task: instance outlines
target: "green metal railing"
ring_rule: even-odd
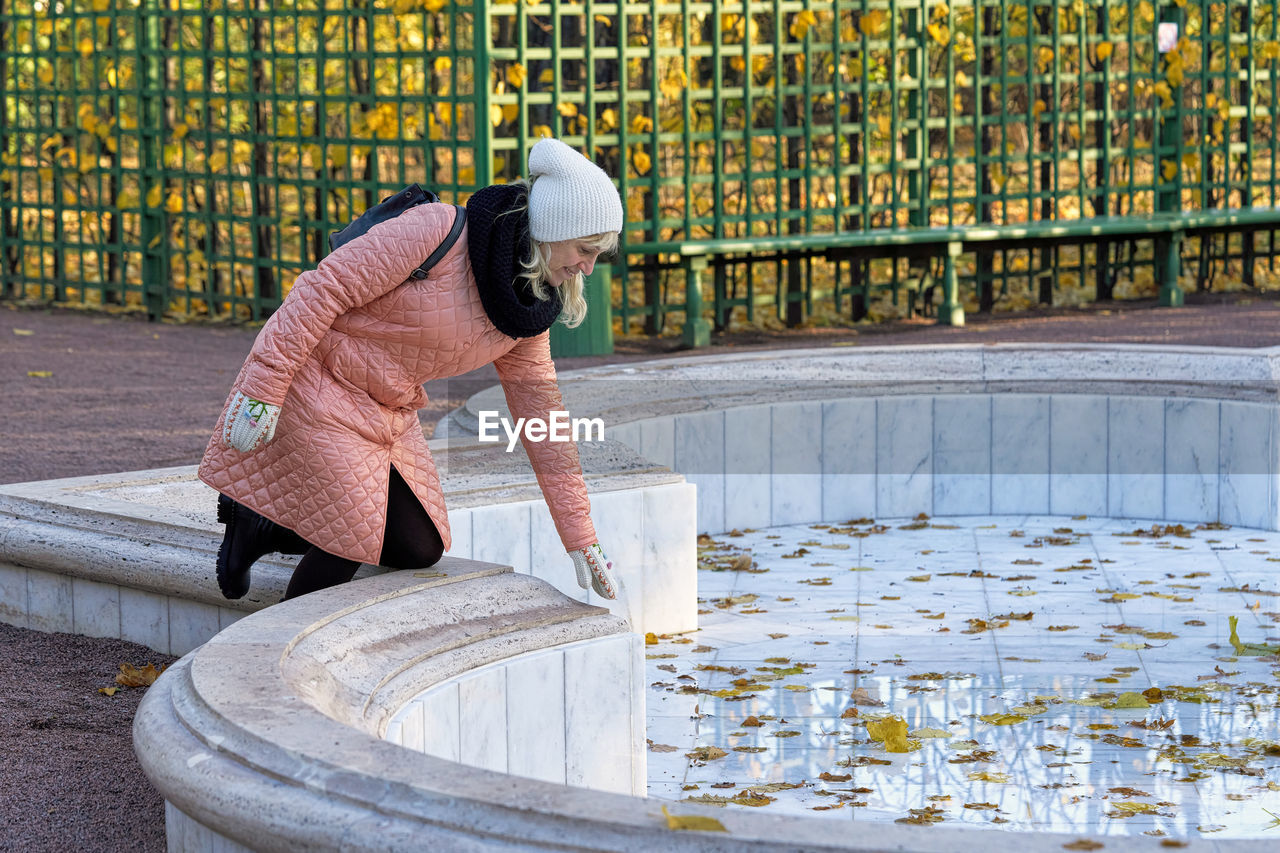
[[[622,251],[614,266],[613,314],[622,331],[669,332],[685,306],[684,276],[670,255],[630,253],[626,247],[691,239],[1015,222],[1276,204],[1279,31],[1274,5],[1249,0],[1162,2],[1115,0],[744,0],[550,3],[338,0],[301,1],[73,0],[59,5],[9,1],[0,10],[0,298],[143,307],[151,313],[256,319],[270,313],[297,274],[324,256],[327,233],[381,196],[415,180],[457,201],[481,186],[521,175],[527,145],[547,132],[580,147],[618,178],[629,218]],[[885,257],[847,261],[784,254],[722,258],[714,268],[717,322],[849,317],[851,299],[870,281],[893,299],[928,270],[886,248]],[[1106,240],[1074,246],[974,252],[962,259],[963,284],[978,308],[1020,295],[1046,299],[1094,281],[1100,294],[1137,292],[1158,278],[1149,244]],[[1183,265],[1202,283],[1227,270],[1251,284],[1259,270],[1274,270],[1275,234],[1263,230],[1186,241]],[[1160,44],[1161,23],[1178,27],[1169,51]]]

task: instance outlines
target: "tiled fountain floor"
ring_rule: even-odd
[[[700,631],[680,637],[650,638],[648,672],[649,794],[669,799],[740,800],[726,805],[837,820],[938,820],[1021,830],[1280,839],[1280,664],[1274,656],[1240,655],[1229,641],[1228,616],[1238,616],[1241,642],[1280,644],[1280,534],[1244,529],[1153,530],[1151,521],[1004,516],[773,528],[702,540],[699,551]],[[902,754],[870,738],[866,723],[888,715],[903,718],[919,748]]]

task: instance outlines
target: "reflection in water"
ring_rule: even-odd
[[[1213,837],[1264,837],[1270,826],[1280,837],[1280,665],[1275,656],[1236,654],[1227,617],[1238,616],[1240,642],[1280,645],[1279,535],[1243,529],[1154,527],[1114,520],[1002,517],[787,527],[720,537],[700,545],[700,632],[648,645],[650,795],[844,820],[954,822],[1019,830]],[[892,716],[906,721],[908,752],[889,752],[866,726]]]

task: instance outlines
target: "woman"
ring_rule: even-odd
[[[612,181],[598,166],[559,140],[543,139],[530,149],[528,181],[476,191],[466,205],[466,226],[455,244],[422,281],[408,275],[447,237],[456,213],[452,204],[415,206],[334,250],[316,269],[300,274],[288,296],[259,333],[211,438],[199,470],[199,478],[220,492],[218,518],[227,527],[217,560],[217,578],[224,597],[240,598],[249,590],[251,564],[270,551],[303,554],[287,587],[286,599],[350,580],[362,562],[403,569],[433,566],[451,543],[440,483],[416,414],[428,401],[422,383],[495,364],[513,417],[544,418],[562,406],[549,349],[549,327],[559,318],[574,326],[584,317],[583,279],[601,253],[614,251],[623,221],[622,205]],[[562,542],[575,564],[579,584],[607,598],[616,597],[617,583],[595,535],[575,444],[524,440]]]

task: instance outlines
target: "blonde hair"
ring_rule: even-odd
[[[519,275],[529,281],[531,291],[537,299],[545,301],[551,298],[551,286],[547,283],[553,274],[549,265],[550,251],[548,244],[531,240],[533,250],[530,257],[520,259],[524,271]],[[583,275],[579,272],[557,288],[563,306],[558,320],[571,329],[584,322],[588,307],[585,295],[585,284]],[[579,242],[602,255],[614,253],[618,244],[617,233],[610,232],[583,237]],[[512,183],[530,190],[537,177],[531,179],[520,179]],[[509,212],[518,212],[519,208]]]

